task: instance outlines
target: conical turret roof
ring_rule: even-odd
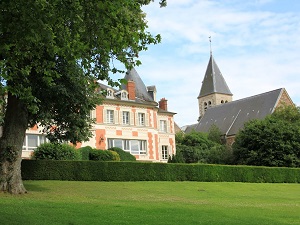
[[[137,72],[133,67],[132,69],[128,70],[124,78],[125,79],[128,81],[134,81],[135,85],[135,87],[136,97],[143,100],[148,101],[154,101],[153,99],[148,92],[148,91],[144,83],[141,78]],[[126,89],[125,85],[122,85],[122,89]]]
[[[212,55],[213,54],[211,54],[207,68],[204,79],[203,80],[201,89],[198,98],[204,96],[211,94],[216,93],[231,95],[233,95],[232,94],[225,80]]]

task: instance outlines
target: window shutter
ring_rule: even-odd
[[[132,125],[133,127],[134,123],[134,113],[130,112],[130,125]]]
[[[141,125],[139,123],[138,113],[136,111],[135,116],[135,125],[137,126]]]
[[[119,123],[118,116],[119,118],[118,112],[120,112],[116,110],[112,111],[114,112],[114,124],[118,124]]]
[[[104,118],[104,123],[108,123],[107,118],[107,110],[103,110],[104,112],[104,117],[103,120]]]
[[[121,111],[118,111],[119,115],[118,119],[119,117],[119,124],[123,124],[123,111],[119,110]]]
[[[145,126],[149,126],[149,113],[145,113]]]
[[[166,132],[169,133],[171,133],[170,126],[170,122],[172,122],[168,119],[166,121],[167,125],[166,129],[167,128]]]

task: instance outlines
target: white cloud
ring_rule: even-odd
[[[148,51],[140,55],[143,65],[137,69],[147,86],[153,84],[157,86],[159,97],[166,97],[169,101],[169,110],[177,112],[176,120],[180,126],[195,123],[198,116],[197,98],[209,58],[209,44],[208,37],[212,35],[212,47],[214,56],[233,94],[234,99],[246,97],[279,88],[285,87],[296,104],[300,105],[300,78],[299,74],[300,68],[300,14],[295,1],[258,0],[254,1],[226,0],[208,0],[204,1],[192,0],[169,0],[167,8],[159,9],[155,3],[145,8],[150,31],[154,33],[160,33],[163,39],[162,43],[156,46],[150,46]],[[290,11],[280,9],[288,2]]]

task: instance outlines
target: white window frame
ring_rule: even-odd
[[[133,155],[147,155],[147,141],[145,140],[135,140],[123,139],[119,139],[107,138],[108,148],[115,147],[119,147],[121,146],[116,146],[116,143],[120,143],[121,140],[122,142],[122,149],[127,152],[131,153]],[[132,149],[135,147],[137,147],[137,149]]]
[[[108,98],[114,98],[114,91],[111,89],[107,89],[106,96]]]
[[[130,112],[128,111],[122,111],[122,124],[125,125],[130,125]]]
[[[114,110],[107,109],[106,112],[106,123],[113,124],[114,122]]]
[[[165,132],[166,134],[167,130],[167,121],[165,120],[160,120],[160,130],[161,132]]]
[[[138,116],[138,125],[141,126],[145,126],[145,113],[140,113],[139,111]]]
[[[128,100],[128,92],[124,91],[122,91],[121,94],[121,100]]]
[[[161,155],[163,160],[168,160],[169,154],[168,146],[166,145],[162,145],[161,148]]]
[[[37,134],[26,134],[25,137],[22,148],[23,151],[33,151],[40,145],[44,143],[48,142],[48,141],[45,135]],[[34,146],[29,146],[28,136],[35,136],[37,138],[36,141],[37,144]]]

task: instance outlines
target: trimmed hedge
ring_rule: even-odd
[[[207,165],[201,164],[176,164],[154,163],[128,162],[110,162],[88,161],[68,161],[22,160],[22,176],[24,180],[63,180],[86,181],[192,181],[215,182],[245,182],[258,183],[262,182],[267,183],[300,183],[300,168],[288,168],[244,166]]]

